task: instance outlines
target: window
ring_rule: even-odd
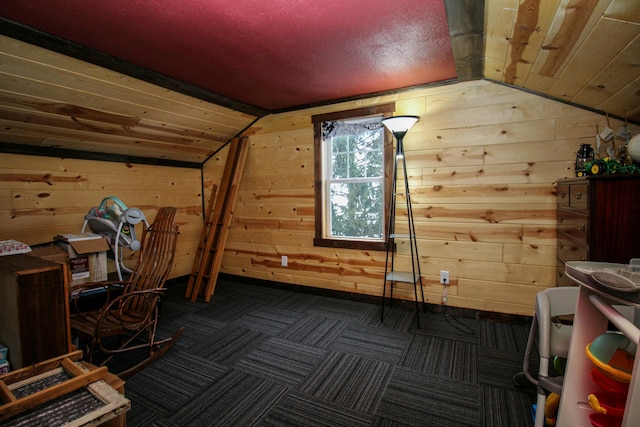
[[[315,144],[315,234],[314,245],[360,249],[383,250],[386,234],[390,180],[385,178],[392,175],[392,141],[388,132],[384,130],[381,120],[392,113],[395,107],[394,103],[380,106],[313,116]]]

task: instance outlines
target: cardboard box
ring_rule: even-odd
[[[107,240],[103,236],[94,234],[65,234],[56,236],[57,245],[65,252],[68,259],[69,272],[71,277],[70,288],[84,283],[106,281],[108,277],[107,262],[107,253],[106,251],[110,249]]]
[[[68,251],[63,249],[55,243],[49,243],[38,245],[33,246],[30,255],[56,262],[60,264],[68,264]]]
[[[10,369],[9,368],[9,362],[7,361],[0,363],[0,375],[8,373]]]

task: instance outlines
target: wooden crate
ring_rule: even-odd
[[[112,425],[125,426],[125,412],[130,409],[131,403],[122,393],[122,383],[114,383],[114,376],[108,372],[106,368],[94,368],[81,363],[82,351],[77,351],[0,376],[0,424],[10,426],[16,424],[37,424],[44,420],[51,421],[54,417],[68,427],[101,425],[107,421]]]

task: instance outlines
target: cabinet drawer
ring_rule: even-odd
[[[569,206],[569,202],[570,186],[568,185],[559,185],[558,184],[556,197],[557,201],[557,205],[560,207],[567,207]]]
[[[588,249],[586,245],[577,243],[572,240],[558,236],[557,251],[557,257],[559,262],[564,263],[568,261],[583,261],[588,260]]]
[[[564,235],[572,238],[573,239],[586,245],[588,244],[588,216],[589,215],[573,211],[567,211],[559,209],[557,212],[557,224],[558,238]]]
[[[588,189],[587,182],[583,184],[574,184],[570,186],[569,196],[569,206],[575,209],[587,209],[588,205]]]

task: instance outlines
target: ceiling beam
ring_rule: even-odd
[[[484,0],[444,0],[445,7],[458,80],[465,81],[481,79],[483,75],[483,47],[484,25]]]

